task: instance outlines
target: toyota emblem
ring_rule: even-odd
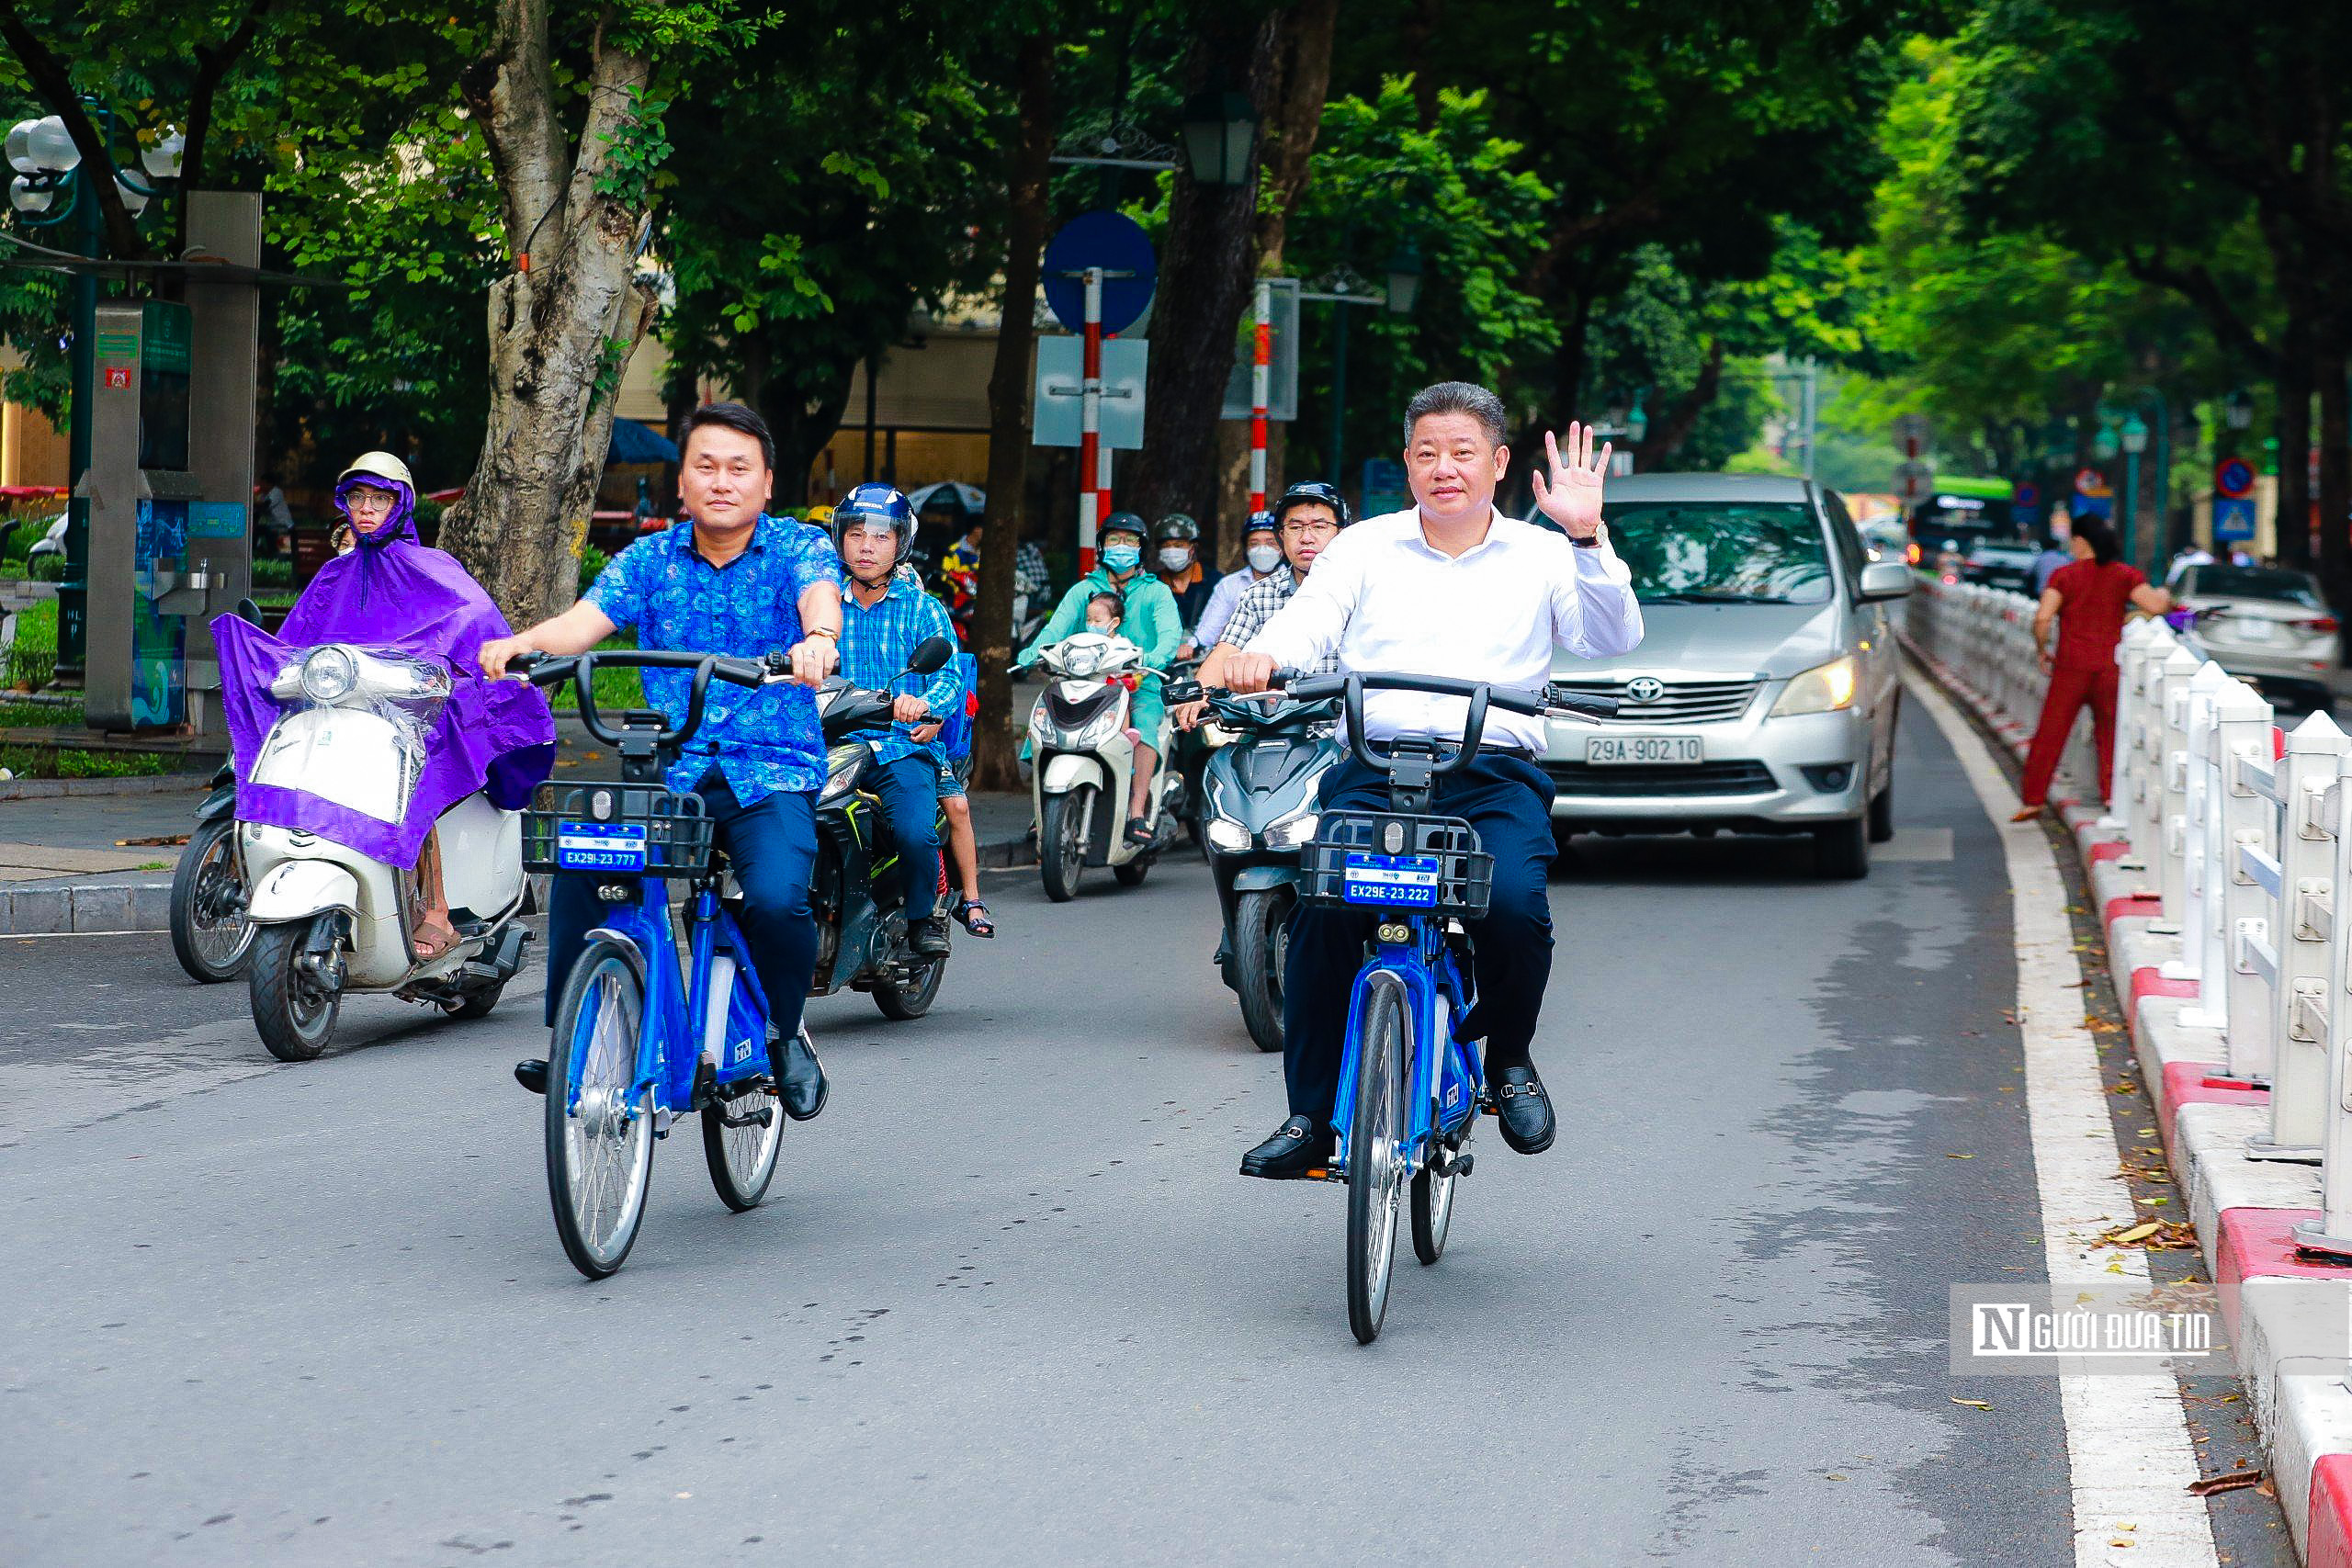
[[[1638,704],[1646,704],[1657,701],[1665,693],[1665,684],[1657,678],[1645,676],[1630,680],[1625,688],[1627,699]]]

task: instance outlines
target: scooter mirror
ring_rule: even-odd
[[[934,636],[918,645],[909,660],[908,669],[910,673],[923,675],[934,673],[945,666],[953,655],[954,646],[947,638]]]

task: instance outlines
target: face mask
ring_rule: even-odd
[[[1111,573],[1121,574],[1132,571],[1139,566],[1142,556],[1140,546],[1122,544],[1104,547],[1101,555],[1102,564]]]
[[[1161,548],[1159,553],[1159,560],[1163,569],[1170,571],[1182,571],[1191,561],[1191,550],[1184,546],[1171,546]]]
[[[1250,567],[1260,573],[1270,573],[1279,565],[1283,558],[1279,547],[1275,546],[1256,546],[1247,550],[1247,558]]]

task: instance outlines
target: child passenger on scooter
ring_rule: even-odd
[[[1104,592],[1093,594],[1088,601],[1085,612],[1087,631],[1111,637],[1119,635],[1124,617],[1125,604],[1122,596],[1114,592]]]

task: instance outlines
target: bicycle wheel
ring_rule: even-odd
[[[590,1279],[605,1278],[619,1269],[635,1240],[644,1213],[653,1140],[651,1088],[632,1097],[644,1000],[640,979],[618,944],[598,941],[576,962],[559,1005],[548,1063],[546,1101],[547,1156],[549,1193],[560,1238],[574,1267]]]
[[[234,820],[223,818],[199,824],[176,864],[171,889],[169,925],[174,953],[186,973],[200,983],[219,983],[234,978],[245,964],[254,930],[244,915],[246,900],[236,847]]]
[[[730,1101],[716,1099],[702,1109],[703,1141],[707,1162],[718,1196],[733,1212],[743,1213],[760,1204],[777,1168],[784,1116],[778,1097],[763,1086]]]
[[[1458,1172],[1441,1176],[1426,1166],[1412,1179],[1409,1207],[1414,1251],[1421,1265],[1434,1265],[1442,1255],[1446,1243],[1456,1190],[1461,1178]],[[1459,1141],[1465,1145],[1476,1122],[1475,1115],[1463,1128]],[[1459,1157],[1459,1145],[1445,1152]]]
[[[1401,1158],[1408,1122],[1403,1085],[1410,1039],[1406,999],[1401,983],[1385,975],[1373,983],[1359,1048],[1347,1173],[1349,1188],[1347,1281],[1350,1326],[1360,1343],[1370,1344],[1380,1333],[1393,1270]]]

